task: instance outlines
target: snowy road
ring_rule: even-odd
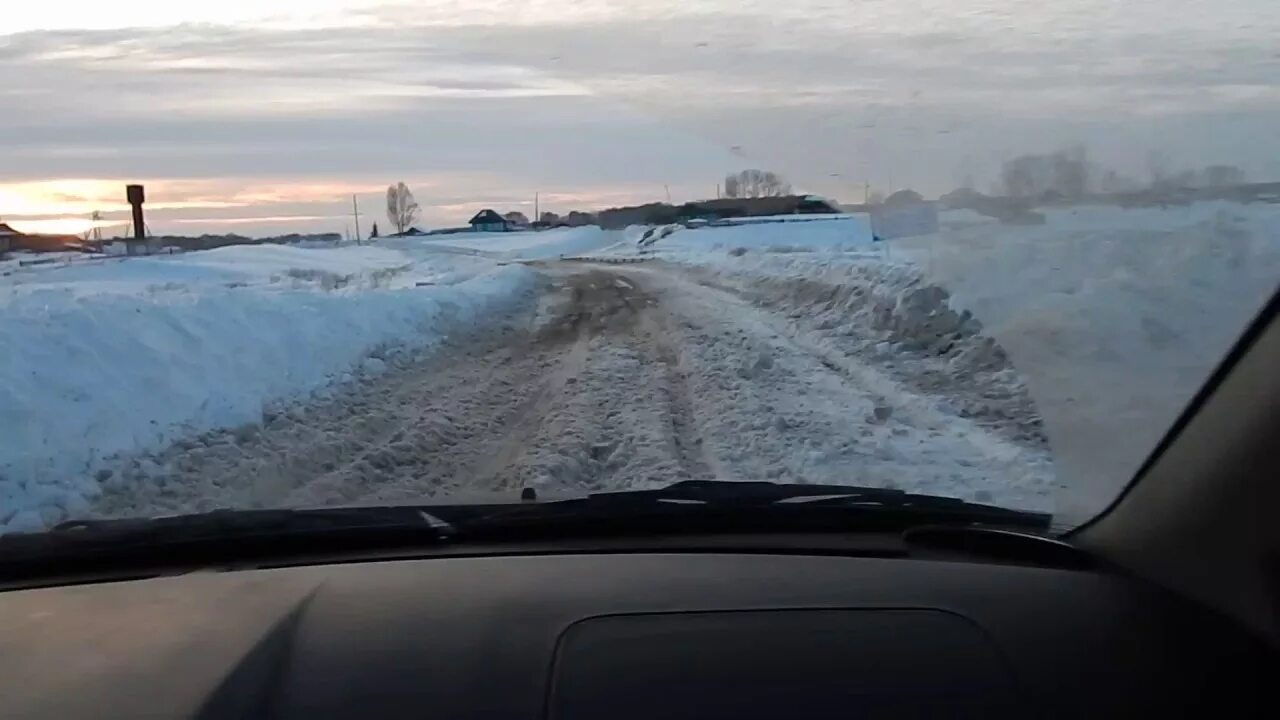
[[[94,511],[109,516],[226,508],[448,500],[476,492],[511,491],[523,486],[568,492],[650,487],[690,478],[857,484],[895,487],[1042,510],[1050,506],[1054,473],[1044,441],[1026,428],[1035,415],[1025,392],[1012,397],[1027,407],[988,418],[932,393],[928,365],[855,351],[793,311],[771,305],[752,293],[711,282],[686,269],[658,263],[630,265],[550,262],[536,264],[545,288],[536,308],[413,360],[396,361],[387,372],[332,397],[269,415],[263,423],[183,441],[106,479]]]
[[[657,227],[616,231],[585,228],[384,240],[376,246],[246,246],[130,260],[87,258],[0,270],[0,532],[33,531],[87,515],[145,515],[206,509],[403,501],[469,502],[527,485],[570,492],[649,486],[688,477],[884,485],[1032,509],[1050,509],[1066,526],[1087,519],[1108,504],[1275,286],[1280,260],[1280,204],[1211,202],[1176,208],[1058,207],[1044,208],[1044,226],[1005,225],[965,210],[944,212],[943,233],[875,244],[857,216],[798,221],[791,216],[727,227]]]

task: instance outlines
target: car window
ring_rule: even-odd
[[[1257,0],[1018,3],[1013,0],[942,2],[394,2],[362,0],[222,2],[206,8],[126,0],[117,3],[45,2],[10,10],[0,31],[0,98],[0,348],[0,523],[7,532],[45,530],[72,518],[148,516],[229,508],[483,502],[535,487],[544,497],[654,487],[689,479],[888,487],[1053,514],[1061,527],[1085,522],[1115,498],[1280,281],[1279,5]]]

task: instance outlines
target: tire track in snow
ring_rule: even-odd
[[[705,444],[692,403],[688,379],[692,369],[685,360],[679,340],[672,335],[669,327],[671,320],[664,315],[646,317],[646,324],[658,361],[663,364],[665,384],[663,388],[669,407],[673,451],[691,477],[699,479],[722,479],[719,463],[706,452]]]
[[[733,479],[885,485],[1038,509],[1049,506],[1053,473],[1046,451],[1013,442],[945,409],[939,398],[914,392],[862,358],[849,356],[793,331],[793,321],[759,309],[737,295],[691,282],[666,268],[626,269],[627,278],[648,283],[681,334],[679,343],[692,365],[691,401],[699,411],[709,451],[724,467],[718,474]]]
[[[662,338],[656,318],[662,312],[644,290],[611,273],[591,270],[570,273],[563,279],[571,295],[560,314],[585,340],[585,352],[569,366],[575,371],[564,380],[564,391],[538,406],[536,433],[519,443],[520,455],[503,470],[503,485],[574,491],[662,485],[680,479],[711,477],[705,463],[699,461],[697,441],[680,375],[671,368],[678,358]]]
[[[472,482],[479,486],[510,487],[510,469],[519,465],[529,444],[542,426],[543,418],[551,407],[560,402],[569,380],[581,372],[586,360],[588,338],[583,334],[579,334],[568,351],[560,360],[557,366],[542,380],[540,389],[520,404],[513,417],[505,421],[503,434],[494,444],[491,453],[485,454],[478,466],[471,471]]]

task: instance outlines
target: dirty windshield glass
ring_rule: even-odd
[[[543,498],[650,487],[691,479],[884,486],[1055,515],[1063,525],[1087,520],[1115,497],[1280,280],[1280,4],[1261,0],[1162,0],[754,2],[256,0],[209,3],[51,1],[7,8],[0,42],[0,528],[41,532],[69,519],[148,516],[233,508],[500,502],[532,487]]]

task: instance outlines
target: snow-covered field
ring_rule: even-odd
[[[0,521],[9,529],[34,528],[84,513],[100,491],[98,473],[110,465],[111,455],[151,450],[191,433],[259,421],[268,405],[295,400],[362,373],[378,373],[388,352],[431,345],[458,328],[471,326],[528,299],[536,281],[529,269],[460,256],[368,247],[308,249],[280,246],[240,246],[187,254],[23,267],[0,279]]]
[[[873,243],[865,217],[795,218],[692,229],[665,227],[642,246],[647,227],[607,233],[596,228],[387,239],[374,246],[315,248],[252,245],[171,256],[0,266],[0,530],[34,529],[84,514],[139,514],[229,507],[414,500],[438,494],[534,485],[569,490],[646,487],[685,477],[881,484],[1054,512],[1077,521],[1110,501],[1280,279],[1280,205],[1207,203],[1184,207],[1123,210],[1104,206],[1045,210],[1044,226],[1009,226],[967,211],[944,212],[940,234]],[[642,265],[592,265],[581,258],[656,260]]]

